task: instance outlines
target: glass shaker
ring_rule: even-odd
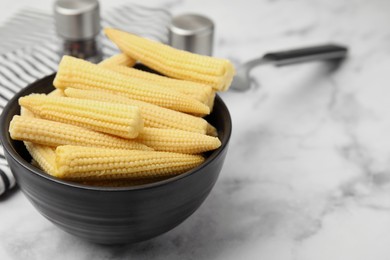
[[[92,62],[96,63],[102,60],[102,55],[100,39],[100,35],[101,27],[100,23],[99,2],[96,0],[57,0],[54,5],[54,12],[56,31],[60,41],[60,55],[68,55],[88,60]]]

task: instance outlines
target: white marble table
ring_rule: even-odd
[[[91,244],[69,235],[58,229],[36,212],[19,190],[0,200],[0,259],[258,259],[287,260],[390,259],[390,137],[390,2],[385,0],[364,1],[360,0],[328,1],[324,0],[222,1],[197,1],[145,1],[144,5],[164,7],[176,14],[190,11],[205,14],[217,23],[216,51],[214,55],[229,58],[237,64],[265,52],[326,42],[338,42],[350,45],[350,57],[336,70],[323,63],[313,63],[280,68],[262,67],[252,71],[256,87],[245,93],[229,92],[222,95],[231,112],[234,128],[227,160],[217,183],[207,200],[189,219],[173,230],[152,240],[133,245],[108,247]],[[52,1],[2,0],[0,4],[0,22],[20,8],[30,6],[50,10]],[[103,9],[126,1],[102,1]]]

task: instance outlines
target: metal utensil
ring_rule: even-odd
[[[348,49],[344,46],[333,44],[327,44],[318,46],[302,48],[284,51],[267,53],[263,56],[249,61],[243,64],[238,68],[230,89],[238,91],[245,91],[249,89],[251,84],[250,75],[250,71],[255,67],[260,65],[271,64],[278,66],[282,66],[286,65],[312,61],[319,60],[331,60],[335,61],[340,60],[346,57]]]

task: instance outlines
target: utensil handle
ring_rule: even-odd
[[[299,63],[317,60],[336,59],[341,59],[346,57],[348,51],[347,47],[342,46],[334,44],[328,44],[326,45],[321,45],[312,47],[302,48],[284,51],[268,53],[263,56],[262,59],[275,65],[280,66]]]

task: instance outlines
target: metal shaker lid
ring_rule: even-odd
[[[95,36],[99,33],[101,28],[100,25],[99,2],[96,0],[57,0],[54,5],[54,13],[56,25],[56,29],[59,36],[69,40],[80,40],[93,38]]]
[[[214,29],[214,25],[213,21],[206,17],[201,15],[195,14],[184,14],[179,16],[174,17],[169,28],[169,44],[173,47],[184,50],[204,55],[212,55],[213,45]]]

